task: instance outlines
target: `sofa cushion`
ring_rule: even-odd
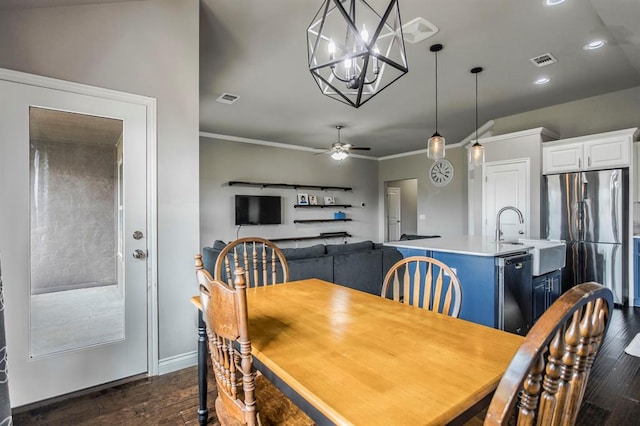
[[[334,258],[333,256],[324,255],[324,256],[288,260],[287,263],[289,270],[289,280],[292,281],[311,278],[316,278],[330,282],[334,282],[334,270],[333,266]]]
[[[381,294],[383,277],[382,272],[382,254],[383,250],[367,250],[357,252],[338,254],[334,256],[334,282],[354,289],[364,291],[378,296]]]
[[[321,256],[325,255],[325,246],[322,244],[318,244],[313,246],[308,247],[296,248],[287,248],[281,249],[287,261],[298,259],[303,259]]]
[[[326,253],[329,255],[366,251],[374,249],[374,243],[371,241],[363,241],[361,242],[345,244],[326,245]]]
[[[213,247],[203,247],[201,255],[202,257],[204,268],[206,270],[210,273],[213,278],[214,275],[215,263],[222,249],[217,249]]]

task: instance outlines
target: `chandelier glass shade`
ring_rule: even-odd
[[[307,30],[308,64],[310,71],[322,93],[332,98],[356,108],[359,107],[408,72],[398,0],[391,0],[385,10],[379,13],[363,0],[325,0]]]
[[[476,135],[475,142],[472,146],[470,150],[469,161],[471,167],[474,168],[480,166],[484,163],[484,159],[485,155],[484,148],[478,141],[478,73],[483,71],[483,67],[473,67],[470,72],[475,75],[475,119]]]
[[[334,150],[331,155],[332,159],[340,161],[346,159],[348,156],[349,155],[347,151],[343,150]]]

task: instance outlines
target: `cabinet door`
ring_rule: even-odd
[[[619,137],[617,138],[606,138],[597,140],[589,141],[584,144],[586,160],[584,164],[585,169],[599,169],[611,167],[628,167],[630,163],[631,153],[631,145],[628,137]]]
[[[552,304],[558,299],[562,292],[561,285],[561,278],[562,274],[560,269],[547,274],[548,276],[548,303],[547,308]]]
[[[583,157],[584,145],[580,143],[573,144],[568,144],[549,146],[543,146],[543,174],[548,174],[572,171],[581,170],[584,164]]]
[[[537,321],[539,317],[543,314],[546,309],[546,305],[547,297],[546,293],[547,285],[547,281],[546,274],[538,277],[534,277],[532,282],[533,286],[532,293],[532,300],[533,322]]]
[[[640,308],[640,238],[634,238],[634,285],[635,283],[634,290],[634,305]]]

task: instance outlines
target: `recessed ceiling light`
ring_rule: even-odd
[[[606,40],[599,39],[591,42],[583,46],[584,51],[585,50],[593,50],[598,49],[602,47],[607,43]]]
[[[534,82],[537,85],[542,85],[546,84],[551,80],[547,77],[542,77],[538,79]]]
[[[562,3],[566,0],[544,0],[544,4],[548,6],[554,6]]]

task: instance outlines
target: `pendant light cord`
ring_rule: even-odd
[[[435,120],[436,124],[435,129],[436,133],[438,133],[438,53],[436,50],[435,55],[435,107],[436,105],[435,112]]]
[[[476,143],[480,143],[478,141],[478,73],[475,73],[475,111],[476,131]]]

